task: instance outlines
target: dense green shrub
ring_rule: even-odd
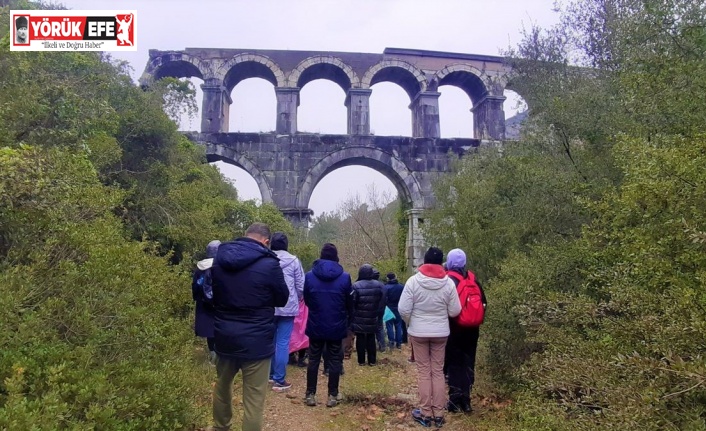
[[[103,187],[86,155],[63,150],[23,147],[0,150],[0,236],[2,240],[0,282],[0,402],[0,429],[182,429],[198,420],[194,399],[208,391],[192,362],[192,334],[184,317],[189,298],[188,279],[178,268],[168,266],[165,258],[154,255],[151,244],[125,240],[122,223],[109,212],[122,193]]]

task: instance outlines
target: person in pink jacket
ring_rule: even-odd
[[[408,324],[408,335],[414,351],[418,375],[419,407],[412,412],[413,419],[426,427],[434,426],[441,427],[444,423],[444,410],[446,406],[446,394],[443,370],[446,343],[450,332],[449,319],[457,316],[461,311],[461,304],[453,281],[447,277],[446,272],[442,266],[443,252],[438,248],[432,247],[425,253],[423,265],[419,267],[418,272],[407,280],[400,298],[398,309],[401,316]]]

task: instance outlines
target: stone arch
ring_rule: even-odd
[[[158,80],[165,77],[184,78],[196,77],[205,80],[211,78],[212,75],[210,65],[197,57],[185,53],[175,52],[165,52],[158,56],[151,59],[139,81],[141,85],[148,85],[155,80]]]
[[[216,77],[220,79],[229,92],[242,80],[255,77],[264,79],[276,86],[284,86],[285,82],[285,76],[280,67],[272,60],[268,57],[260,54],[242,53],[236,55],[219,66],[216,72]]]
[[[452,85],[460,88],[466,92],[474,105],[485,97],[493,87],[492,80],[487,75],[477,68],[473,66],[465,64],[453,64],[443,68],[436,73],[433,79],[439,86],[444,85]]]
[[[389,179],[396,187],[400,196],[412,204],[413,208],[422,208],[424,201],[420,184],[414,174],[400,159],[393,155],[376,148],[357,146],[335,151],[324,157],[308,170],[300,187],[296,197],[297,206],[301,208],[307,208],[313,191],[318,183],[328,174],[338,168],[355,165],[368,167],[379,172]]]
[[[427,90],[427,84],[425,75],[421,70],[410,64],[404,61],[398,60],[385,60],[370,67],[365,73],[361,82],[362,88],[369,88],[373,85],[380,82],[392,82],[402,87],[408,94],[411,101],[420,92]]]
[[[290,73],[287,82],[287,87],[297,87],[301,88],[308,83],[316,79],[327,79],[332,81],[339,85],[345,93],[351,88],[356,88],[360,87],[360,81],[354,70],[347,64],[337,57],[320,55],[309,57],[298,64]]]
[[[206,147],[207,162],[223,161],[236,166],[244,170],[253,177],[258,185],[262,198],[263,203],[273,203],[272,189],[267,178],[254,162],[244,155],[225,145],[219,144],[208,143],[204,146]]]

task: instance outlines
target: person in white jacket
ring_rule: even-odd
[[[427,427],[434,425],[440,428],[444,423],[444,410],[446,406],[446,394],[443,368],[446,342],[450,333],[449,320],[461,313],[461,304],[453,281],[447,277],[446,272],[442,266],[443,252],[439,248],[431,247],[425,254],[423,264],[415,275],[409,278],[405,285],[398,306],[399,313],[408,325],[408,335],[414,351],[418,374],[419,408],[412,411],[414,420]]]

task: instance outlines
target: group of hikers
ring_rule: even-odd
[[[287,235],[281,232],[272,233],[265,223],[253,223],[241,237],[229,242],[211,241],[206,248],[206,259],[199,261],[193,277],[192,289],[196,307],[195,334],[207,339],[210,361],[216,365],[217,378],[213,398],[214,430],[229,430],[232,424],[232,388],[236,373],[242,372],[243,431],[261,430],[266,393],[269,387],[276,392],[288,391],[292,385],[285,379],[289,360],[307,368],[305,405],[317,407],[317,385],[321,362],[328,377],[326,407],[334,407],[343,399],[339,390],[340,376],[344,373],[343,360],[351,356],[355,338],[358,366],[376,366],[378,350],[399,349],[403,343],[410,342],[412,350],[410,361],[417,365],[419,406],[411,412],[413,419],[424,427],[443,426],[445,411],[471,413],[470,393],[474,382],[475,351],[486,304],[485,296],[473,273],[467,270],[465,253],[459,249],[451,250],[445,258],[440,248],[430,247],[425,254],[424,262],[402,287],[393,273],[387,274],[387,284],[381,283],[379,272],[369,264],[361,265],[355,283],[340,264],[336,246],[330,243],[324,244],[310,271],[304,273],[300,260],[290,253]],[[383,324],[387,326],[389,345],[385,343]]]

